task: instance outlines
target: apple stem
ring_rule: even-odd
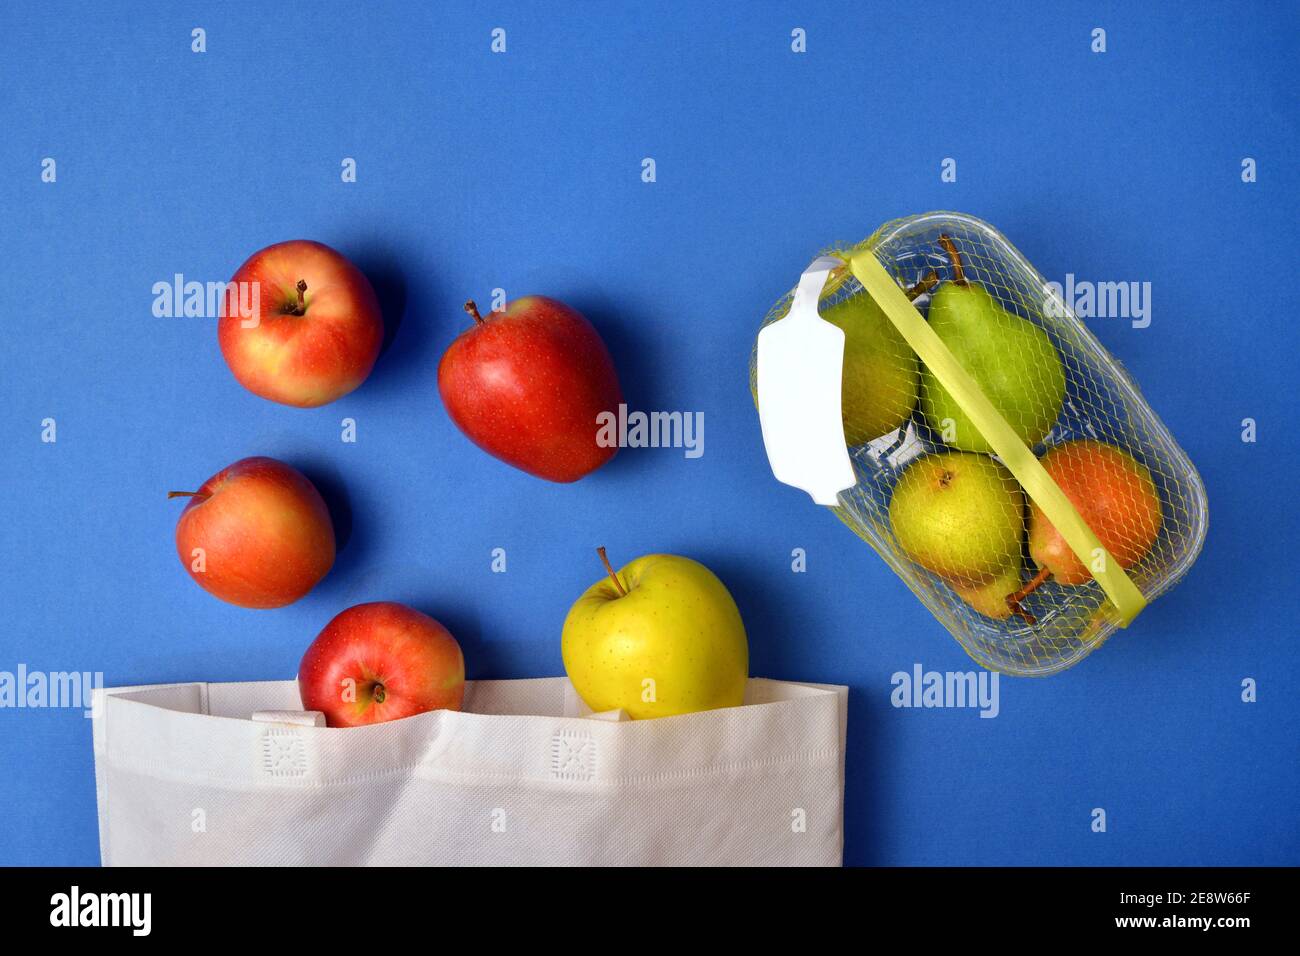
[[[939,276],[935,270],[930,270],[927,274],[914,285],[907,290],[907,295],[909,300],[913,300],[927,293],[939,283]]]
[[[604,547],[598,547],[597,552],[600,559],[618,591],[620,596],[626,596],[627,592],[617,575],[609,561]]]
[[[179,497],[195,497],[201,500],[205,500],[211,496],[207,493],[188,491],[169,491],[166,498],[169,500]]]
[[[386,699],[386,689],[382,683],[376,683],[372,689],[372,698],[375,703],[380,704],[384,703]]]
[[[480,314],[475,302],[472,300],[465,302],[464,309],[474,320],[477,325],[482,325],[485,321]]]
[[[295,312],[296,316],[305,314],[305,299],[304,295],[308,287],[306,281],[301,279],[296,283],[296,288],[298,295],[298,303]]]
[[[1032,625],[1037,623],[1036,618],[1020,607],[1020,602],[1040,586],[1047,581],[1052,572],[1046,567],[1042,567],[1031,580],[1014,593],[1006,597],[1006,602],[1011,611],[1024,619]]]
[[[950,236],[946,234],[940,234],[939,241],[950,260],[953,273],[953,283],[959,285],[965,285],[969,283],[965,277],[961,253],[956,248]]]

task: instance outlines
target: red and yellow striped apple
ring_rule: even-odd
[[[318,242],[299,240],[276,243],[252,255],[237,271],[227,293],[226,315],[219,320],[219,348],[236,379],[248,390],[271,401],[298,407],[318,407],[350,393],[368,377],[379,353],[383,337],[382,315],[377,298],[366,276],[340,253]],[[256,283],[258,307],[251,316],[244,316],[238,308],[240,283]]]
[[[331,569],[335,556],[335,537],[329,512],[317,489],[304,475],[286,464],[267,457],[249,457],[224,468],[192,492],[170,492],[168,497],[190,498],[176,525],[176,546],[180,560],[195,581],[208,592],[228,603],[251,608],[273,608],[290,604],[307,594]]]
[[[438,709],[461,710],[465,685],[464,659],[460,646],[447,629],[431,617],[397,602],[377,602],[352,606],[333,618],[310,645],[300,664],[298,679],[303,708],[324,713],[329,727],[351,727],[388,721]]]

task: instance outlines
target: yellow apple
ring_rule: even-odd
[[[615,574],[602,548],[597,550],[609,575],[591,586],[570,609],[562,631],[562,656],[569,679],[584,702],[596,712],[624,709],[635,719],[669,716],[742,704],[748,672],[748,644],[741,616],[728,590],[708,568],[686,557],[653,553],[635,559]]]

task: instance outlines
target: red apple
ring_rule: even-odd
[[[382,316],[376,295],[363,273],[338,252],[318,242],[298,240],[274,244],[252,255],[237,271],[227,294],[226,314],[219,321],[219,342],[224,358],[237,380],[248,390],[264,398],[296,407],[317,407],[344,396],[358,387],[371,372],[383,339]],[[256,283],[258,307],[247,317],[240,313],[239,283]],[[244,293],[245,309],[251,298],[251,292]]]
[[[310,645],[300,664],[298,679],[303,708],[324,713],[329,727],[348,727],[379,723],[438,709],[461,710],[465,683],[464,661],[460,645],[441,623],[407,606],[392,601],[354,605],[333,618]]]
[[[472,301],[465,306],[475,323],[452,343],[440,361],[438,376],[440,394],[453,422],[479,447],[503,461],[536,476],[556,482],[572,482],[592,472],[615,455],[617,447],[598,444],[598,416],[603,412],[617,413],[623,398],[611,356],[596,330],[580,313],[559,301],[540,296],[530,296],[510,302],[504,310],[481,317]]]
[[[331,569],[335,556],[334,532],[328,509],[314,485],[294,468],[268,457],[249,457],[236,462],[210,478],[195,492],[169,492],[169,497],[190,497],[176,525],[176,546],[181,561],[195,581],[208,592],[228,603],[251,608],[270,608],[288,605],[308,593]]]

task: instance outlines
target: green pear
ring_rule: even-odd
[[[1041,442],[1057,420],[1064,402],[1065,378],[1062,363],[1048,335],[1042,328],[1004,309],[985,287],[965,278],[960,254],[947,235],[939,238],[951,260],[953,277],[934,293],[928,311],[928,323],[1020,438],[1031,447]],[[930,425],[949,444],[965,451],[993,452],[985,438],[928,369],[922,369],[921,408]]]
[[[918,358],[889,319],[870,297],[863,293],[844,300],[821,311],[821,317],[845,332],[841,398],[843,426],[847,445],[851,447],[864,444],[895,430],[908,419],[916,405],[920,378]]]
[[[1001,587],[1014,573],[1015,583],[1006,594],[1018,588],[1025,514],[1024,495],[1011,473],[994,459],[980,454],[952,451],[926,455],[911,464],[896,483],[889,506],[890,524],[900,548],[915,561],[962,590],[962,597],[983,613],[995,604],[985,586]]]

